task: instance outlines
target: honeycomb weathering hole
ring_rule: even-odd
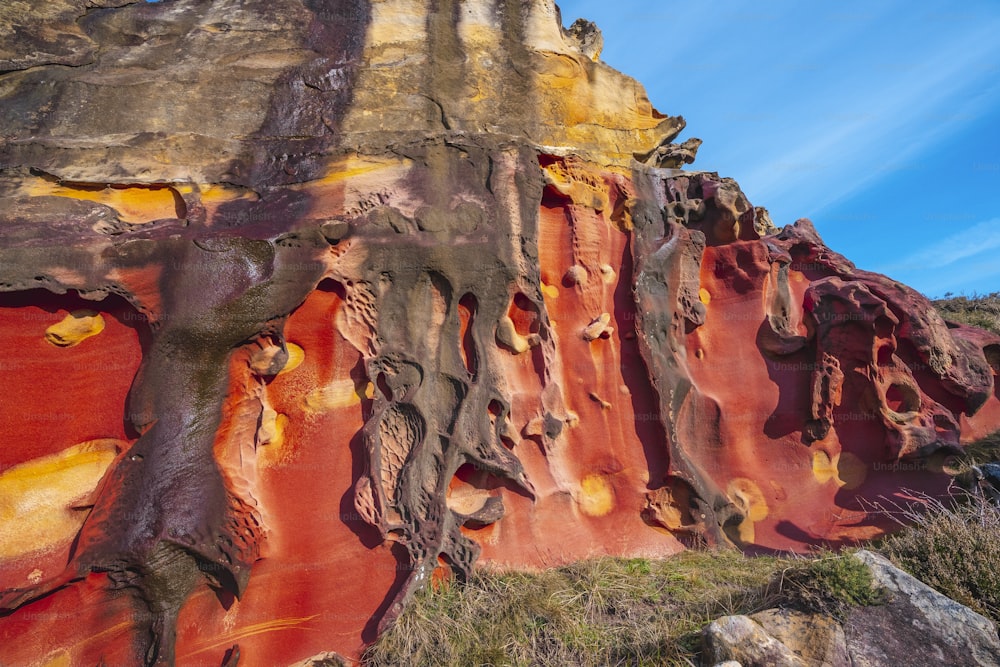
[[[1000,400],[1000,345],[987,345],[983,351],[992,372],[993,393],[996,398]]]
[[[472,332],[473,319],[475,315],[477,306],[475,295],[468,293],[461,297],[457,308],[460,322],[460,351],[464,365],[471,376],[475,378],[477,370],[475,343]]]
[[[393,392],[387,381],[384,373],[379,373],[376,377],[376,385],[387,401],[392,401],[394,397]]]
[[[893,334],[895,327],[891,320],[884,316],[880,316],[875,319],[874,325],[875,335],[880,338],[885,339],[889,339]]]
[[[485,506],[491,494],[489,490],[498,487],[501,481],[489,473],[469,463],[465,463],[460,466],[449,484],[447,494],[447,504],[450,509],[462,515],[471,515],[482,510]]]
[[[886,391],[886,403],[889,408],[895,412],[899,413],[912,412],[919,410],[920,404],[919,396],[915,390],[907,385],[899,383],[892,383]]]
[[[994,375],[1000,375],[1000,345],[988,345],[983,350],[987,361],[994,373]]]
[[[523,336],[538,332],[539,328],[539,314],[537,306],[528,299],[523,293],[516,294],[508,311],[508,315],[513,322],[517,333]]]

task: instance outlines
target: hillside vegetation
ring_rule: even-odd
[[[827,552],[813,557],[747,557],[735,550],[694,550],[663,560],[602,558],[535,573],[477,572],[470,581],[422,592],[388,632],[367,651],[364,664],[371,666],[419,664],[457,666],[480,665],[586,665],[697,665],[702,628],[717,617],[732,614],[750,614],[779,605],[839,615],[846,605],[881,602],[870,572],[860,561]]]
[[[975,326],[1000,334],[1000,292],[995,292],[987,295],[955,296],[950,293],[946,293],[944,298],[932,301],[935,306],[944,319]]]

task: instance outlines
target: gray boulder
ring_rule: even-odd
[[[988,619],[938,592],[896,567],[880,555],[862,549],[855,555],[870,568],[876,581],[887,590],[890,599],[887,605],[854,608],[844,625],[851,662],[856,667],[887,665],[917,667],[937,667],[943,665],[970,665],[994,667],[1000,665],[1000,642],[995,625]]]
[[[772,609],[749,616],[725,616],[709,624],[703,632],[703,664],[715,666],[739,664],[743,667],[767,667],[781,665],[801,667],[938,667],[945,665],[1000,667],[1000,639],[995,626],[990,620],[934,590],[896,567],[880,555],[863,550],[853,555],[869,568],[876,583],[886,591],[886,602],[880,605],[851,608],[842,623],[830,616],[785,609]]]

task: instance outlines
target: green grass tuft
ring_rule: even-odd
[[[837,554],[825,552],[820,555],[782,573],[772,584],[775,597],[780,600],[782,605],[792,607],[806,612],[827,614],[842,620],[852,607],[877,605],[885,602],[884,591],[877,585],[871,572],[866,565],[848,553]]]

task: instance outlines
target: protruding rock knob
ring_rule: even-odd
[[[320,230],[323,236],[331,245],[335,245],[349,233],[350,227],[346,221],[335,219],[326,222],[321,225]]]

